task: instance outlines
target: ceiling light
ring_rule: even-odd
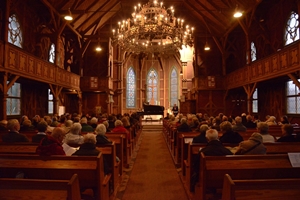
[[[204,45],[204,50],[207,51],[211,50],[210,49],[210,47],[206,41],[205,47]]]
[[[97,45],[96,50],[98,52],[102,51],[102,49],[99,45],[98,47]]]
[[[238,9],[238,5],[236,5],[235,11],[233,16],[236,18],[238,18],[242,16],[243,14],[241,13],[243,12]]]
[[[70,8],[67,10],[69,11],[67,15],[65,15],[64,19],[68,21],[72,21],[73,19],[72,14],[70,10]]]

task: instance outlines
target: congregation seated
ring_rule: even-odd
[[[42,121],[38,123],[37,127],[38,133],[36,135],[32,136],[32,142],[35,143],[39,143],[45,136],[46,138],[46,132],[48,125],[45,121]]]
[[[93,127],[89,125],[86,117],[82,117],[84,118],[81,118],[80,123],[82,127],[81,130],[81,132],[88,132],[92,133],[94,131]]]
[[[130,139],[130,134],[128,130],[124,127],[122,121],[120,120],[116,120],[115,123],[115,128],[112,129],[112,132],[115,132],[126,133],[126,138],[128,141],[129,142],[131,138]]]
[[[20,128],[20,132],[33,131],[37,130],[36,129],[32,124],[30,120],[28,119],[24,121],[23,120],[22,126]]]
[[[62,143],[65,133],[64,129],[63,129],[59,127],[55,127],[52,132],[51,135],[48,135],[42,139],[39,145],[36,150],[36,153],[40,155],[41,156],[61,155],[66,155],[64,149],[63,151]]]
[[[206,132],[209,128],[207,124],[202,124],[201,126],[200,124],[199,131],[200,132],[199,135],[195,136],[192,141],[192,143],[207,143],[206,134]]]
[[[237,144],[243,141],[243,137],[238,133],[233,131],[232,129],[232,125],[229,121],[225,121],[220,124],[220,128],[222,133],[222,137],[221,135],[220,140],[223,143],[237,143]]]
[[[182,119],[181,117],[180,124],[177,128],[177,131],[180,132],[190,132],[192,131],[191,127],[187,124],[187,120],[184,116]]]
[[[263,143],[263,139],[261,134],[256,132],[252,134],[249,139],[244,141],[240,142],[235,153],[235,155],[253,155],[266,154],[266,148]]]
[[[271,135],[269,133],[269,125],[265,122],[258,122],[257,125],[257,131],[262,135],[263,139],[263,141],[264,143],[269,142],[275,142],[275,138]]]
[[[83,143],[83,136],[81,135],[81,131],[82,127],[80,123],[77,122],[73,124],[70,128],[70,132],[66,134],[66,135],[63,142],[68,144],[69,145],[73,146],[74,145],[79,145]]]
[[[5,142],[13,143],[14,142],[29,142],[29,140],[24,134],[20,134],[19,132],[20,128],[20,124],[18,120],[16,119],[11,119],[8,121],[7,128],[9,130],[7,134],[2,135],[2,141]]]
[[[97,144],[110,144],[113,142],[107,138],[105,134],[106,132],[106,128],[104,124],[100,124],[96,127],[95,132],[96,136]]]
[[[97,127],[98,123],[98,119],[96,117],[92,117],[89,123],[92,128],[95,129]]]
[[[282,132],[282,136],[276,141],[279,142],[298,142],[298,141],[294,135],[293,136],[294,129],[292,125],[290,124],[283,124],[281,128]]]
[[[235,118],[235,123],[232,127],[232,130],[235,132],[246,132],[247,129],[246,126],[243,125],[242,121],[242,117],[238,116],[236,117]]]

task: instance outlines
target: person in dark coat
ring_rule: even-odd
[[[97,144],[111,144],[112,142],[113,141],[109,140],[105,134],[106,132],[106,126],[104,124],[100,124],[96,127],[95,131]]]
[[[220,128],[223,133],[221,137],[220,136],[220,141],[223,143],[235,143],[237,144],[243,141],[243,137],[238,133],[233,131],[232,129],[232,125],[229,121],[225,121],[221,123]]]
[[[21,134],[19,132],[20,128],[20,124],[18,120],[16,119],[13,119],[9,120],[7,125],[8,133],[7,133],[2,136],[2,141],[5,142],[13,143],[14,142],[29,142],[29,139],[25,136],[27,135]]]
[[[75,155],[80,156],[99,156],[97,155],[101,152],[100,151],[96,149],[96,138],[94,134],[92,133],[88,133],[84,135],[84,142],[75,153],[72,154],[73,157]]]
[[[294,129],[292,125],[290,124],[283,124],[281,128],[282,132],[282,136],[276,141],[279,142],[298,142],[298,141],[294,135],[293,136]]]
[[[44,121],[39,122],[39,124],[37,126],[38,133],[36,135],[32,136],[32,142],[34,143],[38,143],[47,135],[46,132],[48,126],[47,122],[43,120]]]
[[[36,150],[36,153],[40,155],[41,156],[61,155],[65,155],[65,153],[62,146],[62,142],[65,135],[65,130],[60,127],[55,127],[52,132],[51,135],[48,135],[42,139],[39,145]]]
[[[192,131],[191,127],[187,124],[187,120],[184,116],[182,119],[181,117],[180,124],[177,128],[177,131],[180,132],[190,132]]]
[[[207,124],[201,124],[199,130],[200,134],[196,136],[193,138],[192,143],[207,143],[206,134],[206,132],[209,128]]]

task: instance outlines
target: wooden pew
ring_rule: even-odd
[[[24,200],[30,199],[31,200],[38,200],[42,199],[47,200],[59,199],[76,200],[81,200],[80,188],[79,187],[79,182],[77,174],[75,174],[68,180],[55,180],[33,179],[27,179],[5,178],[0,178],[0,200],[9,200],[13,199]]]
[[[63,180],[71,179],[69,178],[74,174],[78,174],[79,181],[81,189],[94,189],[95,193],[94,192],[95,199],[102,200],[109,200],[109,182],[112,174],[104,175],[103,154],[101,153],[97,156],[51,156],[25,155],[1,154],[0,157],[0,172],[2,178],[14,178],[19,171],[23,172],[27,178],[36,179]]]
[[[300,152],[300,142],[276,142],[274,143],[264,143],[264,144],[267,149],[267,154],[284,154],[290,152]]]
[[[294,168],[291,164],[289,158],[287,154],[265,155],[241,155],[219,156],[205,156],[202,152],[200,159],[200,165],[199,182],[195,188],[195,194],[194,199],[206,199],[207,195],[211,195],[215,196],[221,189],[223,185],[224,174],[229,174],[234,179],[271,179],[294,178],[300,178],[300,168]]]
[[[121,177],[123,173],[124,159],[125,159],[124,156],[124,150],[122,149],[124,149],[123,145],[124,147],[124,142],[123,135],[106,134],[106,135],[108,138],[109,139],[115,143],[116,149],[116,156],[120,159],[122,164],[120,164],[119,169],[119,173]]]
[[[284,199],[293,200],[298,200],[300,196],[300,179],[262,179],[232,180],[229,174],[225,174],[224,178],[222,194],[222,200],[237,200],[244,199],[242,200],[265,199],[280,200]]]
[[[38,145],[37,143],[26,142],[22,143],[6,143],[0,142],[0,154],[23,154],[32,155],[36,154],[36,149]]]

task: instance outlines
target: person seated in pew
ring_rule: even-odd
[[[126,133],[126,138],[128,142],[129,144],[130,142],[130,138],[131,140],[130,136],[130,132],[123,126],[123,124],[121,120],[116,120],[114,125],[116,126],[112,129],[112,132]]]
[[[95,130],[98,124],[98,119],[96,117],[92,117],[90,121],[90,126]]]
[[[262,135],[263,139],[263,143],[270,142],[275,142],[275,140],[274,136],[273,136],[268,133],[269,131],[269,125],[265,122],[260,122],[258,123],[257,124],[257,131]]]
[[[39,122],[37,126],[38,133],[36,135],[32,136],[32,142],[35,143],[40,143],[41,140],[47,135],[46,132],[48,126],[47,122],[43,120],[44,121]]]
[[[221,135],[220,140],[223,143],[235,143],[237,144],[243,141],[243,137],[238,133],[233,131],[232,126],[232,125],[229,121],[225,121],[220,124],[220,128],[222,133],[222,137]]]
[[[190,126],[188,125],[187,120],[184,116],[182,119],[181,117],[180,124],[177,128],[177,131],[180,132],[191,132],[192,130]]]
[[[8,131],[7,126],[7,122],[8,124],[7,120],[1,120],[0,123],[0,132],[7,132]]]
[[[111,132],[111,130],[109,128],[109,124],[107,120],[103,121],[102,124],[104,124],[106,128],[106,132]]]
[[[246,121],[244,125],[245,125],[245,127],[249,129],[253,129],[256,128],[257,125],[256,124],[253,120],[253,117],[251,115],[247,115],[246,117]]]
[[[83,136],[81,135],[81,131],[82,127],[80,123],[77,122],[73,124],[70,128],[70,132],[66,134],[66,135],[63,142],[68,144],[69,145],[73,147],[77,147],[81,145],[83,142]]]
[[[287,116],[285,115],[284,115],[280,117],[280,123],[279,121],[278,125],[289,124],[290,124],[290,123]]]
[[[82,127],[81,130],[81,132],[88,132],[92,133],[94,130],[94,128],[88,124],[88,121],[86,117],[82,117],[84,118],[81,118],[80,123]]]
[[[193,138],[192,143],[207,143],[206,134],[206,132],[209,128],[207,124],[203,124],[199,126],[199,132],[201,133]]]
[[[261,134],[256,132],[252,134],[249,139],[241,142],[237,148],[235,155],[253,155],[266,154],[266,148],[263,143],[263,139]]]
[[[29,120],[24,120],[21,127],[20,128],[20,132],[33,131],[37,130],[35,129],[37,128],[33,126],[31,121],[28,119]]]
[[[96,127],[95,131],[97,144],[110,144],[113,142],[107,138],[105,134],[106,132],[106,126],[104,124],[100,124]]]
[[[14,142],[29,142],[29,140],[26,135],[22,134],[19,133],[20,128],[20,124],[18,120],[16,119],[10,119],[7,125],[8,133],[2,135],[2,141],[5,142],[13,143]]]
[[[283,124],[281,128],[282,132],[282,136],[276,141],[279,142],[298,142],[298,141],[294,135],[293,136],[294,129],[292,125],[290,124]]]
[[[232,130],[235,132],[246,132],[247,128],[243,125],[242,121],[242,117],[238,116],[236,117],[235,118],[235,124],[232,126]]]
[[[65,130],[60,127],[55,127],[52,132],[51,135],[46,135],[41,141],[36,150],[37,151],[35,152],[41,156],[62,155],[66,155],[64,149],[63,151],[62,143],[63,139],[65,136]]]

